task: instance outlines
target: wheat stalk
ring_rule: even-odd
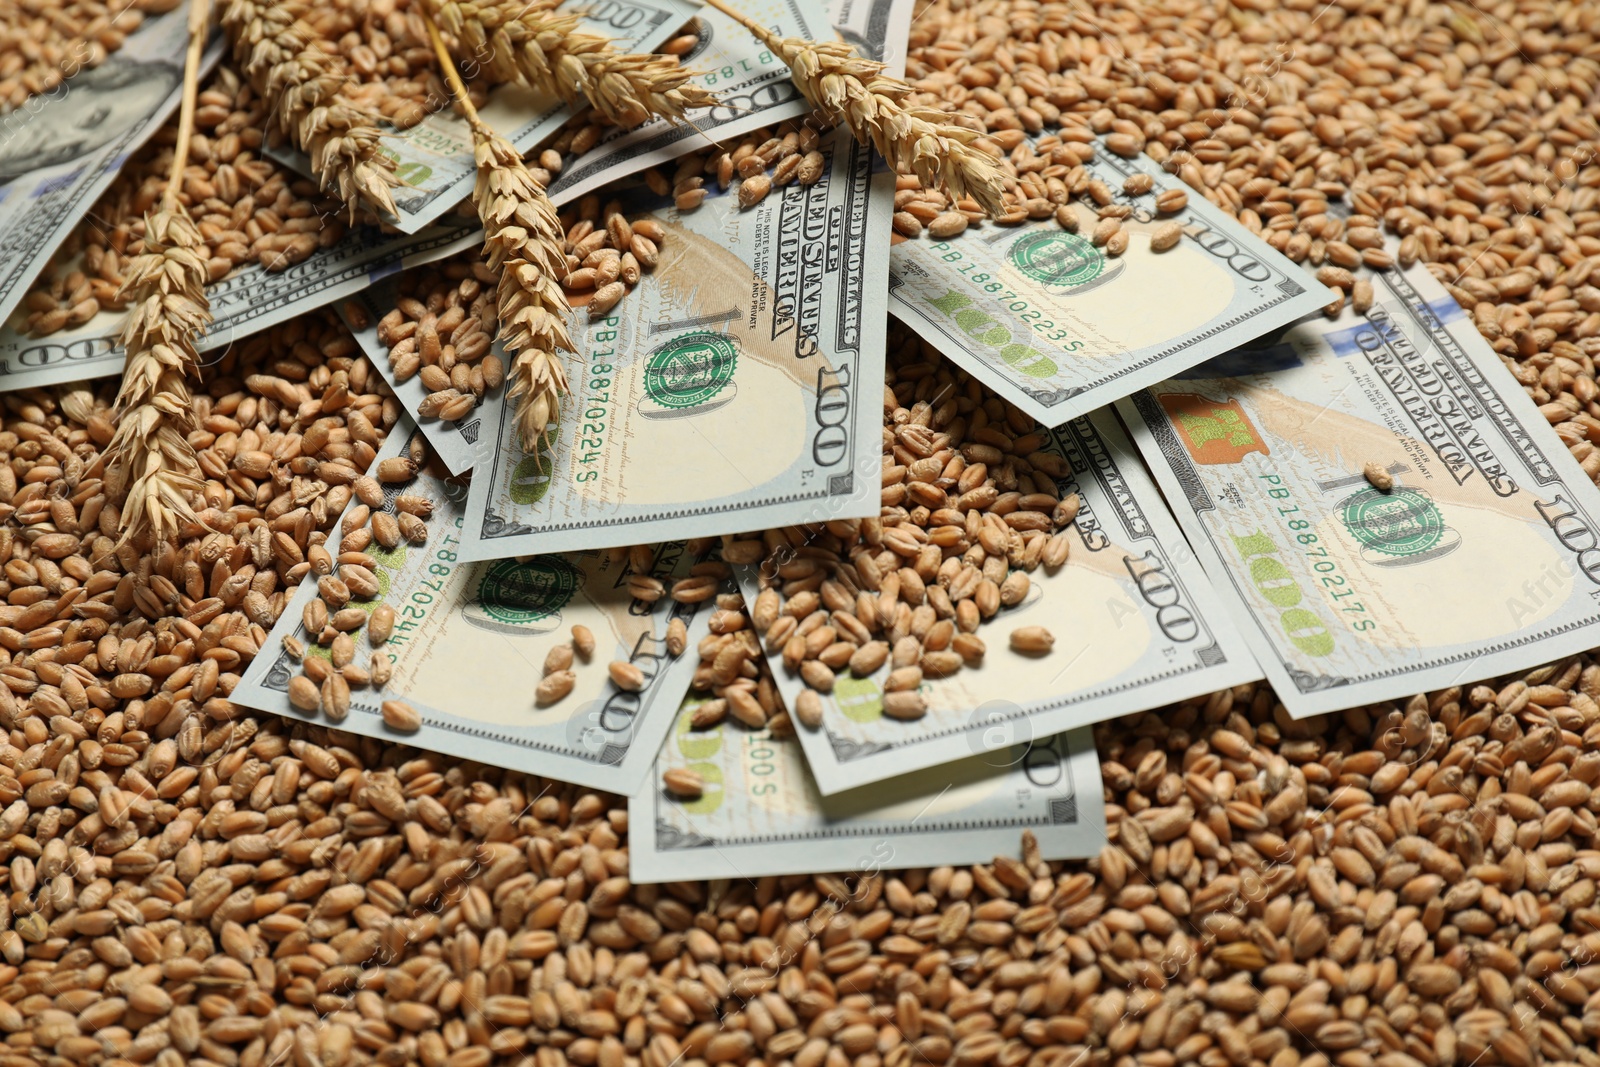
[[[480,65],[494,81],[520,80],[536,90],[556,95],[570,104],[586,102],[609,121],[624,127],[636,126],[655,115],[676,123],[684,118],[686,110],[711,106],[717,101],[713,94],[687,82],[696,73],[681,66],[675,57],[618,53],[608,37],[578,29],[579,17],[514,0],[428,0],[432,16],[456,38],[463,61]]]
[[[562,228],[543,188],[526,167],[516,149],[484,123],[475,110],[432,17],[423,16],[447,82],[460,102],[473,134],[477,172],[473,196],[485,233],[484,253],[490,267],[499,274],[497,293],[501,341],[514,357],[507,396],[518,400],[516,417],[526,453],[536,456],[559,409],[560,396],[569,390],[558,350],[575,351],[565,324],[571,309],[558,279],[567,271]]]
[[[149,533],[159,541],[177,535],[183,524],[199,522],[187,495],[203,489],[197,456],[187,437],[196,425],[187,378],[198,369],[195,338],[212,321],[204,288],[208,276],[206,243],[178,197],[193,132],[199,64],[209,25],[210,0],[191,0],[189,34],[180,114],[173,160],[160,209],[146,219],[143,253],[129,263],[122,289],[132,306],[119,338],[127,357],[115,409],[117,428],[107,451],[108,487],[123,500],[121,519],[124,539],[142,540]]]
[[[810,103],[835,124],[843,122],[858,142],[872,146],[898,171],[913,173],[925,187],[942,189],[954,202],[970,196],[991,218],[1005,214],[1003,175],[993,158],[971,145],[983,134],[944,122],[944,114],[934,109],[904,106],[903,101],[913,90],[905,82],[883,75],[884,64],[859,57],[848,44],[779,36],[719,0],[705,2],[740,23],[789,67],[793,82]]]
[[[381,214],[396,214],[390,188],[399,184],[394,161],[379,150],[378,117],[349,103],[342,93],[351,78],[346,60],[328,48],[304,16],[310,11],[306,0],[230,0],[221,20],[232,41],[236,61],[266,102],[273,119],[293,145],[306,153],[323,190],[334,189],[355,217],[358,202]]]

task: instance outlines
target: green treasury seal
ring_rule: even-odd
[[[491,565],[480,580],[477,599],[484,613],[492,619],[510,625],[531,625],[557,614],[575,595],[582,580],[581,572],[559,556],[540,556],[521,564],[511,559],[498,561]]]
[[[1105,269],[1105,258],[1098,248],[1081,236],[1060,231],[1043,230],[1025,234],[1010,247],[1009,256],[1012,264],[1024,274],[1045,285],[1073,287],[1092,281]]]
[[[734,341],[725,335],[709,331],[695,331],[672,338],[650,354],[644,367],[644,385],[647,397],[662,407],[684,409],[703,404],[718,394],[732,380],[739,352]]]
[[[1412,556],[1427,552],[1437,546],[1445,536],[1446,527],[1439,509],[1424,492],[1414,489],[1397,487],[1387,494],[1368,487],[1343,501],[1340,507],[1340,517],[1349,533],[1368,549],[1391,556]]]

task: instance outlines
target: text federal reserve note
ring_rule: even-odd
[[[704,72],[692,82],[717,95],[718,106],[690,113],[690,122],[674,126],[659,118],[631,130],[616,129],[555,179],[549,191],[553,203],[562,205],[628,175],[714,144],[731,147],[747,132],[806,114],[812,109],[792,83],[787,67],[740,24],[721,12],[703,6],[694,24],[701,43],[681,58],[684,64]],[[889,63],[892,72],[903,68],[912,5],[911,0],[846,0],[833,6],[834,31],[862,54]],[[783,35],[825,40],[832,35],[825,5],[801,0],[748,0],[738,6],[749,17]]]
[[[796,727],[817,785],[827,795],[1016,743],[1258,679],[1261,672],[1234,628],[1113,415],[1108,410],[1055,429],[1050,449],[1065,457],[1073,472],[1056,483],[1060,497],[1076,492],[1081,502],[1066,563],[1058,569],[1035,568],[1023,602],[1002,609],[978,631],[986,646],[981,665],[963,667],[947,678],[924,677],[920,688],[929,709],[923,717],[905,722],[884,714],[883,700],[889,662],[868,677],[840,673],[830,694],[820,694],[824,718],[818,730]],[[1055,636],[1054,648],[1044,656],[1021,654],[1008,647],[1012,631],[1042,625]],[[774,648],[767,659],[784,700],[791,708],[805,685]],[[735,568],[747,601],[754,603],[761,582],[756,566]],[[947,558],[960,558],[968,549],[963,540],[944,549]]]
[[[734,194],[709,197],[699,209],[683,212],[649,195],[624,211],[648,210],[666,231],[658,263],[607,317],[573,330],[578,356],[567,355],[572,393],[563,399],[551,450],[525,454],[510,400],[484,403],[484,432],[492,449],[475,465],[462,550],[467,560],[651,542],[878,512],[880,485],[880,430],[886,315],[881,279],[887,258],[894,175],[872,169],[872,152],[837,132],[822,142],[828,168],[817,184],[776,189],[757,206],[741,212]]]
[[[147,141],[179,105],[188,32],[186,15],[180,11],[148,20],[99,66],[83,70],[68,56],[62,66],[73,73],[53,89],[33,96],[22,106],[0,117],[0,323],[9,318],[53,253],[116,177],[132,153]],[[218,33],[205,51],[199,76],[203,78],[221,55],[222,39]]]
[[[1018,856],[1022,832],[1032,830],[1046,859],[1092,856],[1106,845],[1105,816],[1098,757],[1090,730],[1083,729],[1014,745],[848,793],[825,797],[817,790],[796,739],[774,737],[769,730],[752,731],[730,719],[708,730],[692,730],[689,719],[698,700],[687,699],[657,761],[652,779],[629,801],[631,881],[639,883],[984,863],[1000,854]],[[665,792],[662,774],[677,767],[691,769],[707,784],[702,796],[688,801]]]
[[[445,257],[482,241],[476,225],[438,225],[413,236],[388,234],[367,226],[347,234],[343,240],[276,274],[253,262],[206,289],[214,321],[198,343],[200,352],[221,354],[231,343],[299,315],[361,291],[393,272]],[[37,338],[20,334],[12,325],[0,329],[0,390],[20,389],[121,374],[125,355],[118,342],[126,311],[103,311],[82,327]]]
[[[630,597],[622,563],[595,552],[472,565],[459,560],[462,485],[424,471],[413,482],[390,488],[384,508],[392,511],[397,493],[423,494],[435,503],[424,544],[368,547],[380,592],[376,598],[350,602],[369,611],[385,603],[397,613],[392,638],[377,651],[392,660],[392,678],[381,690],[353,687],[349,716],[338,728],[389,740],[402,740],[441,753],[625,794],[635,790],[649,771],[697,666],[695,656],[670,657],[664,644],[669,620],[676,615],[688,625],[690,646],[707,633],[705,605],[676,604],[669,596],[649,605]],[[305,717],[288,702],[287,685],[301,667],[284,649],[284,639],[291,636],[307,647],[307,658],[330,656],[303,627],[304,608],[317,592],[315,575],[304,579],[231,699],[248,706],[292,717]],[[574,624],[587,625],[598,641],[592,658],[575,657],[570,668],[576,675],[571,693],[546,707],[535,698],[549,651],[570,641]],[[691,560],[680,542],[659,546],[652,574],[668,583],[688,575]],[[382,700],[403,700],[421,713],[422,729],[404,734],[386,726],[379,710]],[[646,684],[640,692],[621,691],[611,680],[607,667],[612,660],[628,661],[642,672]],[[398,455],[414,429],[403,418],[379,456]],[[365,664],[368,645],[366,626],[355,634],[359,663]],[[337,529],[328,548],[338,556]],[[332,724],[323,711],[316,721]]]
[[[1371,275],[1376,299],[1367,314],[1306,321],[1118,403],[1179,520],[1282,702],[1298,717],[1358,705],[1521,669],[1595,646],[1600,627],[1600,494],[1467,317],[1425,269]]]
[[[1071,202],[1078,219],[1077,232],[1067,232],[1053,217],[1015,227],[983,226],[947,242],[926,237],[896,242],[891,252],[891,310],[930,343],[1041,422],[1054,427],[1290,323],[1328,304],[1333,293],[1198,194],[1189,193],[1186,209],[1172,216],[1156,215],[1156,195],[1185,187],[1146,159],[1124,159],[1096,144],[1088,175],[1109,189],[1111,203],[1132,209],[1121,221],[1130,241],[1124,254],[1112,258],[1090,240],[1100,205],[1087,191]],[[1174,248],[1153,252],[1150,235],[1170,218],[1179,222],[1185,233]],[[1124,193],[1124,182],[1133,174],[1149,174],[1154,186],[1141,196]]]
[[[471,194],[476,175],[473,142],[469,125],[451,108],[433,112],[416,125],[402,130],[384,126],[384,145],[397,161],[396,171],[403,184],[392,191],[397,210],[396,224],[406,233],[415,233]],[[700,7],[685,0],[602,0],[572,8],[580,19],[579,30],[609,37],[617,50],[624,53],[652,53],[694,18]],[[553,136],[575,112],[560,99],[514,83],[497,86],[479,112],[483,120],[525,154]],[[312,174],[308,157],[286,145],[269,150],[268,154],[306,176]],[[464,75],[472,78],[470,59],[464,66]]]

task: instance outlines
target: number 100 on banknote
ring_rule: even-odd
[[[1329,303],[1334,293],[1219,209],[1183,188],[1148,161],[1122,159],[1097,146],[1086,168],[1090,187],[1061,207],[1067,226],[1053,216],[1016,227],[985,225],[947,243],[926,238],[897,242],[891,251],[891,310],[923,338],[1033,417],[1053,428],[1308,315]],[[1110,254],[1095,232],[1114,217],[1128,244],[1119,256]],[[1168,247],[1175,225],[1183,236]]]
[[[1333,710],[1528,668],[1594,646],[1600,639],[1600,494],[1467,317],[1425,269],[1374,276],[1375,303],[1366,314],[1308,321],[1150,389],[1119,405],[1196,551],[1286,706],[1297,716]]]

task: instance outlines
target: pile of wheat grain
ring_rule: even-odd
[[[124,41],[141,27],[147,15],[164,13],[178,6],[177,0],[73,0],[56,4],[9,1],[0,7],[0,114],[28,106],[30,98],[43,94],[58,95],[62,82],[83,70],[92,69],[121,47]],[[36,109],[28,107],[30,119]]]
[[[1110,1067],[1457,1067],[1600,1062],[1599,662],[1583,656],[1528,673],[1294,723],[1257,684],[1099,727],[1110,840],[1090,863],[1043,862],[1032,852],[973,867],[631,887],[625,806],[617,799],[237,709],[227,699],[400,409],[335,318],[319,312],[237,344],[208,376],[196,410],[207,523],[174,547],[119,546],[97,459],[111,437],[110,387],[7,394],[0,438],[0,726],[0,871],[0,1063],[251,1067],[419,1063],[429,1067],[790,1063],[800,1067],[1020,1064]],[[930,7],[915,21],[908,71],[917,103],[945,106],[1002,152],[1020,200],[1052,199],[1068,161],[1028,151],[1021,133],[1051,125],[1108,134],[1118,151],[1149,153],[1295,257],[1319,267],[1366,259],[1382,230],[1401,238],[1400,256],[1432,262],[1589,473],[1600,473],[1594,364],[1600,293],[1588,280],[1600,249],[1594,96],[1600,10],[1570,2],[1472,5],[1148,0],[1106,7],[1014,1]],[[700,180],[727,181],[795,154],[763,147],[777,131],[703,162]],[[908,189],[901,208],[925,224],[951,206]]]

